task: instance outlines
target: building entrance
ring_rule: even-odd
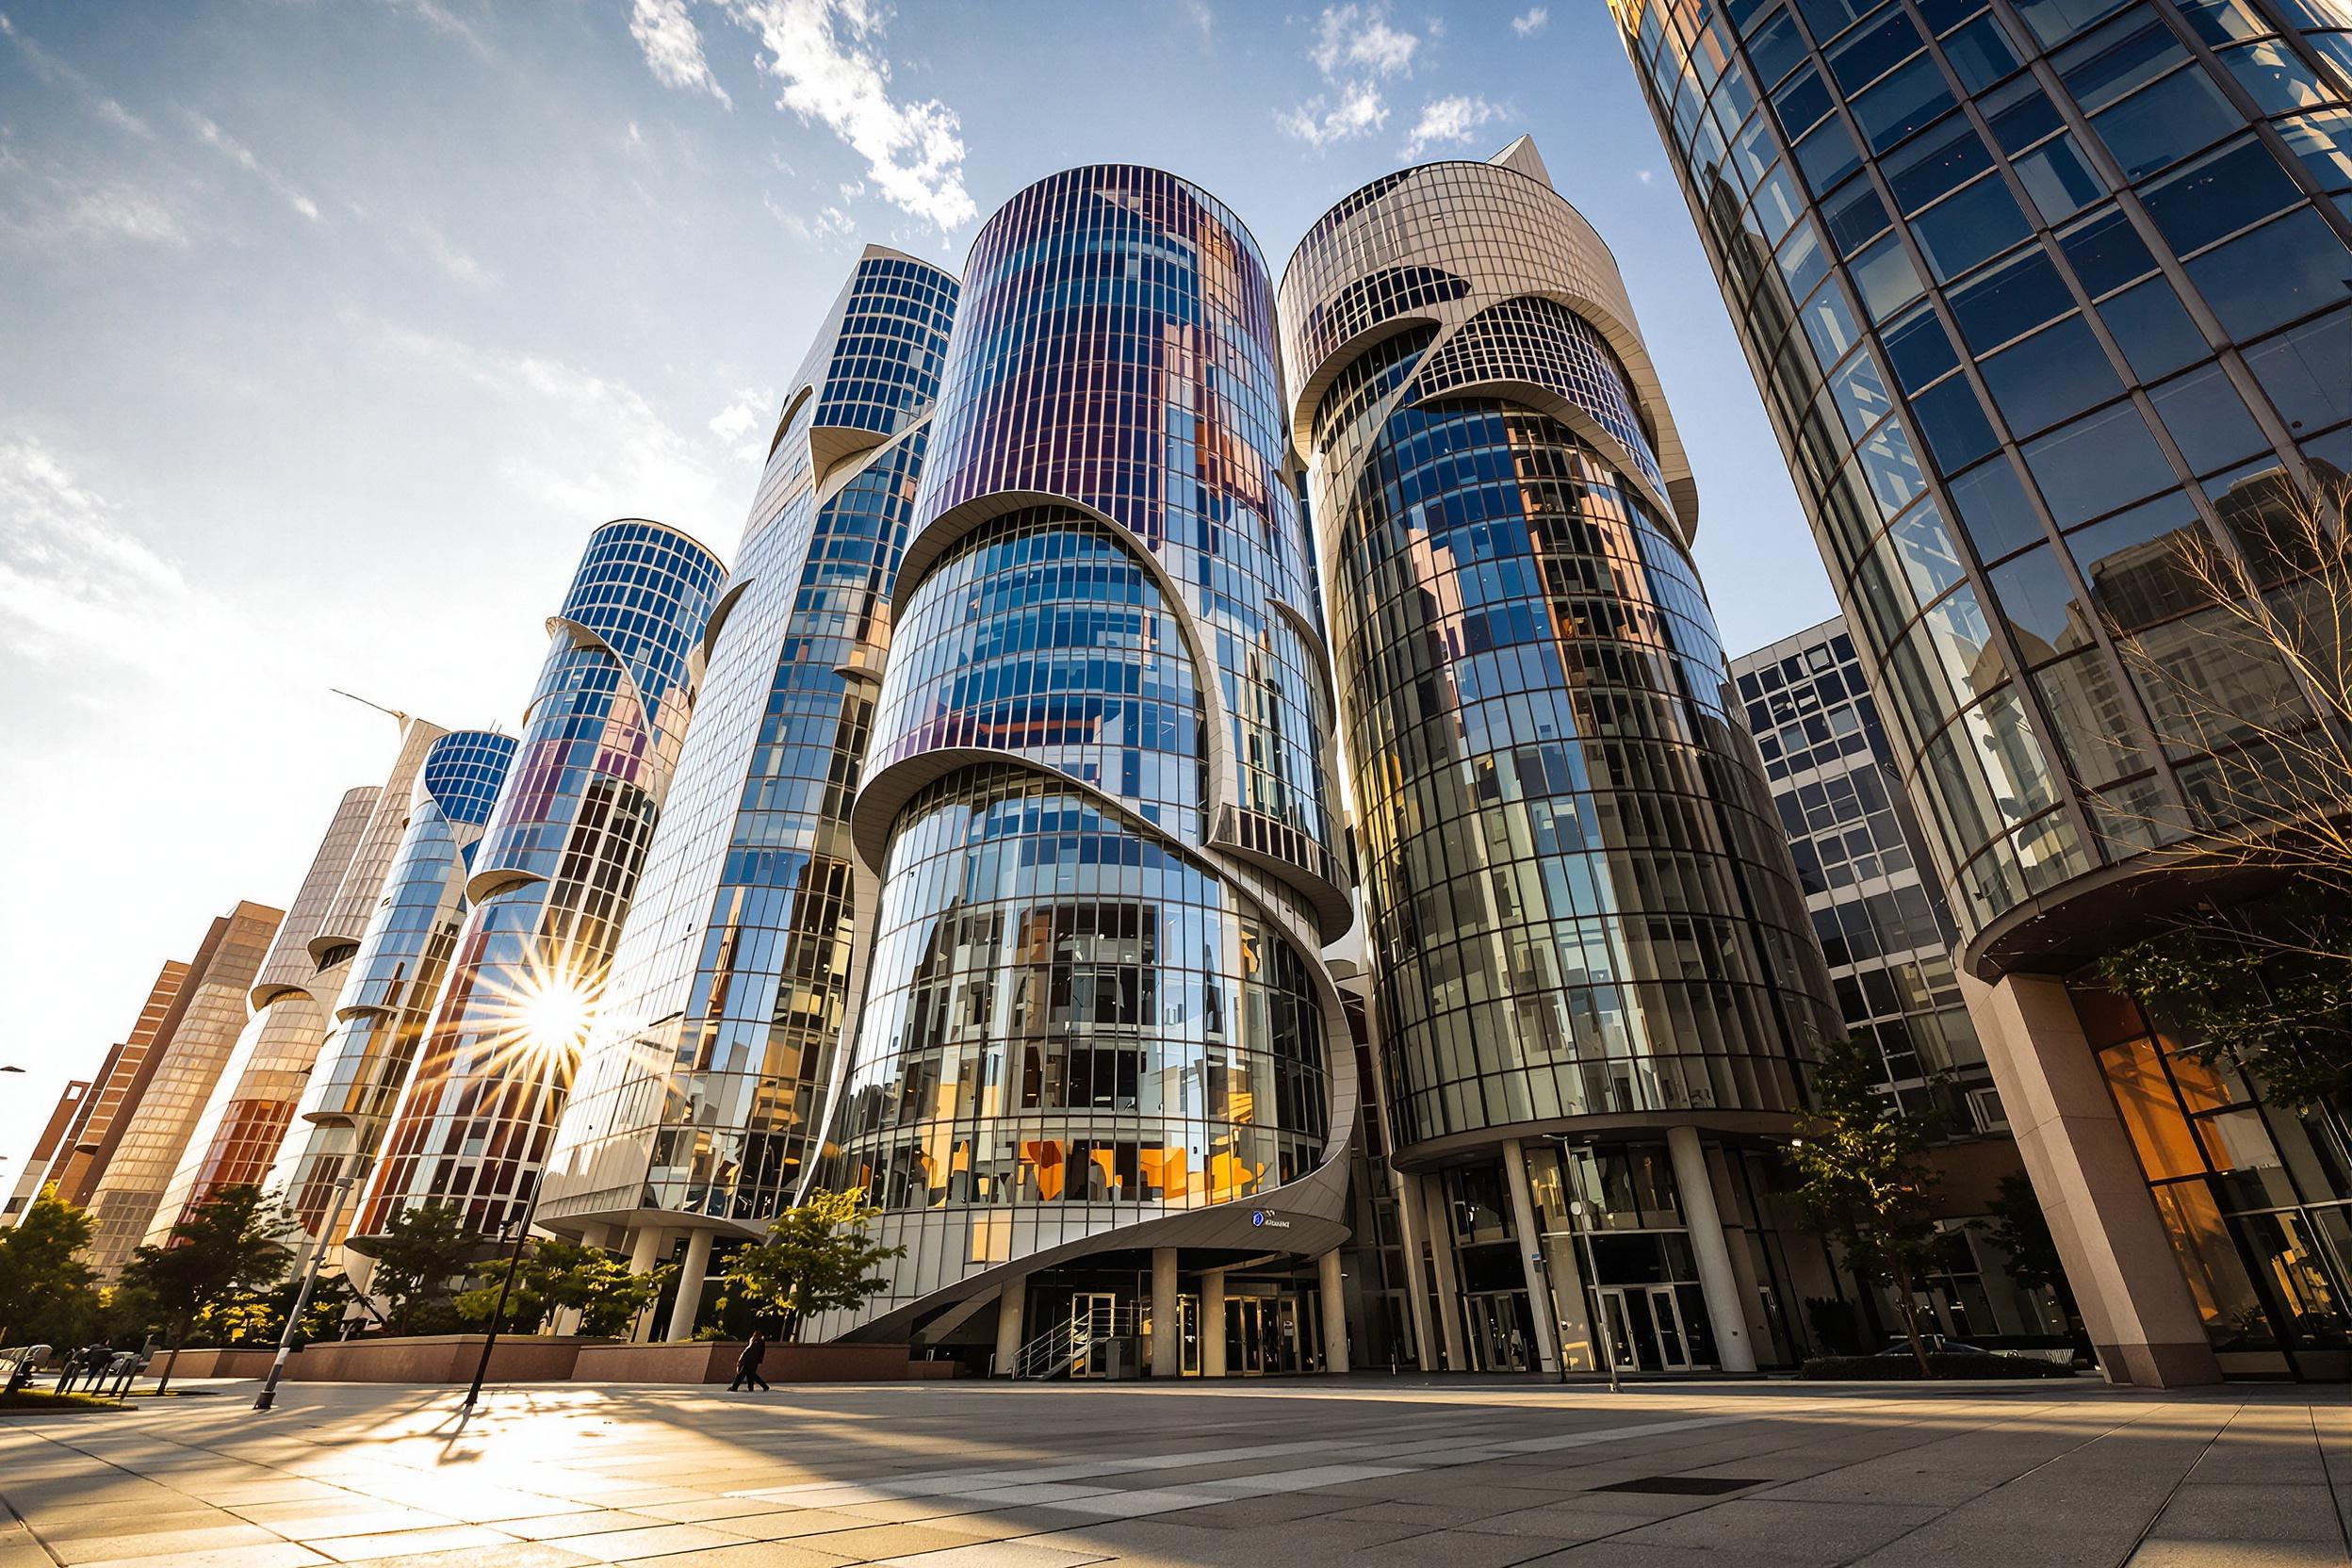
[[[1464,1295],[1464,1328],[1474,1370],[1495,1372],[1516,1372],[1535,1369],[1539,1360],[1528,1299],[1524,1291],[1492,1291]]]
[[[1231,1297],[1226,1303],[1227,1375],[1250,1377],[1296,1372],[1300,1369],[1298,1298],[1288,1295],[1273,1297]]]
[[[1620,1369],[1642,1371],[1690,1371],[1695,1366],[1676,1286],[1664,1284],[1641,1286],[1602,1286],[1598,1292],[1609,1340]]]
[[[1070,1365],[1070,1376],[1074,1379],[1107,1377],[1111,1372],[1117,1329],[1117,1297],[1110,1293],[1078,1293],[1071,1298],[1071,1319],[1073,1342],[1085,1347]]]

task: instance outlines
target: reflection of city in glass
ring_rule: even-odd
[[[281,1147],[270,1184],[286,1194],[301,1224],[316,1235],[328,1221],[335,1182],[377,1152],[433,1013],[465,913],[464,888],[474,844],[490,815],[514,748],[513,738],[484,730],[428,731],[420,767],[400,812],[401,832],[334,1005],[334,1017],[302,1090],[296,1123]],[[354,1216],[347,1203],[337,1224],[337,1241]]]
[[[1746,1208],[1738,1270],[1716,1224],[1675,1220],[1673,1238],[1602,1258],[1601,1288],[1669,1281],[1668,1298],[1610,1300],[1634,1364],[1752,1366],[1794,1353],[1788,1326],[1762,1321],[1775,1260],[1762,1243],[1742,1134],[1782,1129],[1801,1103],[1804,1062],[1822,1035],[1827,990],[1769,806],[1734,713],[1711,615],[1687,552],[1697,496],[1612,260],[1524,139],[1494,162],[1432,164],[1383,178],[1342,202],[1309,230],[1284,278],[1282,299],[1295,436],[1311,459],[1356,803],[1374,1016],[1409,1231],[1426,1222],[1439,1278],[1433,1354],[1453,1367],[1513,1368],[1592,1355],[1576,1260],[1541,1239],[1566,1225],[1559,1148],[1546,1135],[1606,1116],[1610,1145],[1588,1159],[1634,1161],[1666,1186],[1721,1188]]]
[[[1282,430],[1270,285],[1253,242],[1233,215],[1196,187],[1154,170],[1105,165],[1057,174],[1017,195],[981,229],[969,266],[910,543],[899,572],[888,667],[855,823],[859,846],[882,870],[869,987],[828,1135],[839,1151],[826,1184],[858,1186],[887,1210],[880,1235],[909,1250],[860,1331],[888,1334],[958,1298],[996,1291],[1001,1349],[1101,1296],[1104,1312],[1178,1312],[1179,1246],[1324,1254],[1338,1239],[1346,1165],[1332,1119],[1353,1117],[1353,1071],[1319,944],[1347,924],[1320,768],[1329,719],[1313,586]],[[1154,1247],[1150,1302],[1135,1271],[1080,1279],[1091,1255]],[[1160,1318],[1153,1363],[1175,1374],[1177,1334]],[[1282,1224],[1254,1233],[1246,1204],[1280,1206]],[[1318,1331],[1285,1296],[1296,1350]]]
[[[905,547],[956,295],[952,275],[894,252],[868,249],[792,383],[739,557],[706,641],[708,670],[600,1021],[551,1156],[546,1221],[617,1248],[612,1223],[638,1233],[631,1255],[654,1256],[664,1232],[645,1211],[664,1211],[692,1234],[682,1304],[688,1327],[713,1235],[758,1235],[802,1183],[859,976],[858,931],[872,910],[848,838],[849,806],[863,764],[899,552]]]
[[[553,640],[495,808],[474,852],[465,891],[469,906],[446,983],[351,1235],[373,1235],[400,1210],[429,1202],[459,1207],[477,1230],[492,1233],[528,1207],[628,910],[693,707],[694,651],[725,571],[721,563],[694,540],[659,523],[623,518],[594,532],[559,613],[548,622]]]
[[[2173,1200],[2151,1208],[2117,1142],[2088,1131],[2133,1114],[2121,1097],[2077,1095],[2089,1032],[2114,1004],[2089,984],[2089,967],[2140,927],[2208,893],[2163,851],[2199,825],[2246,811],[2311,711],[2279,658],[2226,631],[2229,614],[2180,563],[2182,544],[2203,541],[2283,604],[2293,565],[2265,537],[2312,484],[2352,469],[2352,317],[2343,282],[2352,271],[2352,21],[2339,6],[2262,0],[1613,0],[1624,35],[1788,457],[1960,928],[1959,970],[1987,988],[1969,1004],[2009,1103],[2056,1106],[2051,1135],[2020,1138],[2038,1192],[2060,1224],[2074,1265],[2086,1321],[2111,1376],[2141,1382],[2211,1380],[2218,1364],[2278,1372],[2298,1312],[2281,1285],[2253,1336],[2207,1310],[2229,1268]],[[2352,1251],[2311,1249],[2340,1298],[2352,1288]],[[2297,1202],[2352,1200],[2342,1174],[2298,1190]],[[2246,1218],[2233,1233],[2255,1252],[2270,1221]]]

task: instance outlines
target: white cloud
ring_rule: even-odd
[[[0,126],[0,237],[34,247],[90,242],[186,247],[190,239],[172,196],[121,180],[91,180],[47,159],[37,171],[15,153]]]
[[[1429,101],[1425,106],[1398,155],[1408,159],[1416,157],[1434,143],[1468,143],[1475,130],[1498,117],[1501,111],[1483,98],[1470,95],[1451,95]]]
[[[1415,34],[1392,27],[1380,11],[1350,4],[1325,8],[1318,19],[1315,41],[1309,57],[1322,75],[1331,79],[1349,68],[1364,68],[1382,77],[1408,72],[1420,40]]]
[[[434,30],[463,41],[477,55],[486,59],[491,55],[487,45],[473,24],[457,15],[438,0],[386,0],[387,4],[415,15]]]
[[[966,151],[956,112],[937,98],[915,101],[891,95],[890,65],[868,46],[884,27],[884,14],[868,0],[722,0],[729,15],[757,38],[765,52],[758,66],[782,85],[778,106],[828,128],[866,161],[866,178],[883,199],[944,233],[971,220],[977,210],[962,180]]]
[[[413,227],[416,241],[425,257],[451,280],[477,288],[490,288],[498,282],[497,274],[474,256],[459,247],[438,227],[419,219]]]
[[[701,38],[686,9],[685,0],[634,0],[629,28],[656,79],[667,87],[705,90],[731,110],[731,98],[714,77],[704,54]]]
[[[1336,142],[1370,134],[1385,122],[1388,111],[1380,92],[1368,82],[1356,82],[1338,90],[1336,103],[1330,95],[1317,94],[1293,109],[1277,114],[1277,125],[1286,133],[1319,149]]]
[[[760,438],[767,434],[778,403],[776,395],[772,389],[749,386],[739,388],[729,403],[708,422],[711,433],[728,445],[735,458],[757,465],[764,461],[767,452]],[[754,438],[748,441],[743,439],[748,434]]]
[[[157,633],[175,620],[173,610],[188,598],[188,588],[178,568],[118,526],[116,507],[76,481],[57,457],[35,438],[0,437],[0,656],[44,666],[74,655],[139,663],[142,651],[162,652]]]
[[[64,83],[84,98],[102,118],[131,134],[152,139],[154,130],[142,120],[97,87],[88,76],[47,53],[19,30],[6,12],[0,12],[0,36],[11,40],[37,75],[47,81]]]
[[[1549,20],[1548,8],[1537,5],[1525,12],[1513,17],[1511,24],[1512,31],[1522,39],[1532,37],[1544,29]]]
[[[314,223],[320,220],[320,211],[313,200],[274,171],[262,163],[255,154],[204,115],[188,109],[187,115],[204,143],[221,153],[263,181],[299,214]]]
[[[1199,30],[1204,45],[1214,43],[1215,16],[1210,7],[1201,0],[1185,0],[1185,10],[1190,20]]]
[[[1637,172],[1637,181],[1643,186],[1649,186],[1653,184],[1655,179],[1655,171],[1645,169]]]

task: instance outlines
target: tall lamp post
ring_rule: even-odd
[[[333,1203],[311,1252],[300,1290],[289,1312],[272,1366],[253,1408],[257,1412],[267,1412],[273,1408],[275,1390],[281,1379],[304,1313],[317,1284],[324,1256],[328,1250],[346,1200],[365,1175],[368,1161],[362,1155],[335,1184]]]
[[[543,1181],[535,1179],[523,1214],[514,1224],[514,1243],[508,1254],[506,1269],[471,1384],[460,1407],[461,1414],[470,1414],[477,1405],[498,1334],[514,1279],[519,1270],[521,1252],[533,1220]]]

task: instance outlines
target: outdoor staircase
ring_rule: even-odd
[[[1135,1335],[1139,1331],[1135,1308],[1119,1308],[1071,1315],[1021,1347],[1015,1358],[1011,1376],[1018,1380],[1046,1380],[1068,1373],[1103,1341]]]

